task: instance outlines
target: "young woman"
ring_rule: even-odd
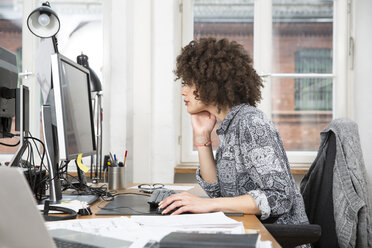
[[[178,208],[173,214],[179,214],[185,212],[202,213],[220,211],[228,213],[236,212],[260,215],[262,220],[272,217],[273,222],[283,224],[291,223],[295,224],[308,223],[303,201],[290,171],[288,160],[279,134],[274,126],[256,106],[261,99],[261,89],[263,85],[261,79],[252,67],[252,60],[242,46],[235,42],[231,42],[225,39],[204,38],[190,42],[177,58],[177,64],[175,72],[177,79],[181,79],[183,84],[182,93],[187,110],[190,114],[200,163],[196,177],[201,186],[211,198],[201,198],[185,192],[173,195],[162,201],[159,207],[164,209],[163,214]],[[219,146],[214,159],[211,143],[211,133],[217,119],[221,121],[217,134],[219,138]]]

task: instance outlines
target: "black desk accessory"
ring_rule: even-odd
[[[68,208],[56,206],[50,206],[50,201],[45,201],[44,205],[43,216],[46,221],[55,221],[66,220],[75,219],[77,215],[76,211],[73,210]],[[58,211],[68,215],[55,216],[57,215],[48,215],[50,210]]]
[[[237,247],[252,248],[256,247],[258,240],[259,234],[228,234],[218,233],[214,234],[206,233],[194,233],[172,232],[159,241],[159,248],[174,248],[199,247],[204,248],[208,247],[212,248],[221,247]]]

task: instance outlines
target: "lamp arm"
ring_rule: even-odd
[[[58,43],[57,39],[55,35],[54,35],[50,38],[52,38],[53,45],[55,52],[55,53],[59,53],[58,48]]]

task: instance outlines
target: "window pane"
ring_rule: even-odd
[[[193,8],[194,14],[194,38],[213,37],[220,39],[224,38],[236,41],[244,46],[244,47],[248,52],[253,59],[253,36],[254,0],[233,0],[235,1],[227,0],[195,0]],[[219,124],[218,122],[212,133],[212,144],[214,151],[218,146],[218,138],[215,132]],[[192,150],[196,150],[195,143]]]
[[[233,0],[235,1],[227,0],[194,0],[194,38],[211,37],[215,37],[219,39],[225,38],[236,41],[244,46],[244,47],[253,58],[253,25],[254,11],[253,0]]]
[[[22,60],[21,56],[22,52],[22,13],[23,9],[22,4],[18,1],[1,1],[0,6],[0,46],[4,47],[17,55],[17,59],[18,69],[19,73],[22,69]],[[11,154],[15,153],[18,147],[9,147],[0,145],[0,154]],[[0,142],[8,144],[14,144],[18,142],[18,139],[14,138],[10,139],[8,138],[6,139],[1,139]],[[10,132],[15,133],[15,122],[13,118],[12,128]]]
[[[329,74],[333,72],[332,64],[333,26],[333,1],[327,0],[303,0],[299,1],[287,0],[273,0],[273,73],[306,73]],[[277,78],[273,77],[272,82],[272,119],[280,132],[286,151],[317,151],[320,141],[320,132],[332,119],[333,78]]]
[[[330,66],[325,68],[314,68],[310,71],[305,72],[322,73],[332,73],[332,55],[333,29],[333,1],[327,0],[303,0],[299,1],[289,0],[273,0],[273,6],[272,10],[273,14],[273,72],[278,73],[292,73],[296,72],[295,61],[299,51],[313,50],[321,51],[324,49],[331,51],[321,55],[323,59],[331,61]]]
[[[295,110],[332,110],[332,78],[327,78],[320,79],[316,78],[297,78],[295,81]],[[300,49],[295,54],[295,73],[332,73],[332,51],[327,48],[322,48],[320,49]]]
[[[332,79],[324,78],[272,78],[272,121],[278,129],[284,144],[286,151],[314,151],[318,150],[320,142],[320,131],[326,127],[332,119]]]

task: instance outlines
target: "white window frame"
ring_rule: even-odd
[[[348,117],[352,116],[351,109],[351,98],[352,92],[351,85],[348,84],[349,70],[349,61],[352,61],[352,51],[349,47],[349,28],[351,19],[350,14],[351,0],[334,0],[333,31],[333,72],[328,74],[308,74],[286,73],[276,73],[272,71],[272,0],[254,0],[254,66],[257,72],[262,76],[265,86],[262,92],[263,99],[258,107],[270,118],[272,113],[271,106],[271,78],[300,78],[333,78],[333,118]],[[190,116],[182,105],[181,116],[181,165],[198,165],[198,159],[197,152],[193,151],[192,130]],[[187,45],[193,38],[193,7],[194,1],[186,0],[182,0],[182,46]],[[290,163],[291,169],[308,169],[316,157],[317,151],[287,151],[287,155]]]

